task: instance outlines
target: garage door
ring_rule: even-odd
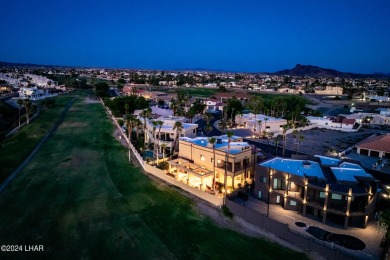
[[[377,151],[371,151],[370,154],[371,157],[379,157],[379,152]]]
[[[368,150],[364,149],[360,149],[360,153],[361,155],[365,155],[368,156]]]

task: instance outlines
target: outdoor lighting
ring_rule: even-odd
[[[218,164],[222,162],[221,161],[219,158],[217,161]]]
[[[386,194],[382,194],[382,195],[384,198],[388,198],[388,195]]]
[[[303,204],[306,204],[306,199],[304,199],[303,202]]]
[[[292,188],[295,187],[295,184],[292,182],[291,181],[291,186]]]
[[[205,158],[202,154],[200,157],[201,161],[205,161]]]

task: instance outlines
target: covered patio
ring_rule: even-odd
[[[169,165],[169,173],[175,176],[176,180],[180,181],[188,185],[199,189],[203,191],[210,191],[212,190],[214,174],[213,171],[209,170],[204,167],[199,166],[194,164],[187,160],[180,158],[170,161],[168,161]]]

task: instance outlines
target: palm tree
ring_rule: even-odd
[[[31,107],[32,102],[28,99],[24,99],[23,102],[24,105],[26,110],[26,117],[27,123],[26,121],[27,126],[29,123],[29,119],[30,121],[29,115]]]
[[[131,134],[133,130],[136,117],[135,119],[134,115],[131,114],[126,116],[126,125],[128,133],[129,142],[131,142]]]
[[[22,99],[18,99],[17,101],[19,109],[19,130],[21,126],[21,120],[20,116],[21,110],[21,105],[23,104],[23,100]]]
[[[227,130],[226,135],[228,138],[228,149],[225,158],[225,168],[224,185],[225,191],[223,204],[226,205],[226,201],[227,187],[227,168],[228,160],[230,152],[230,146],[231,138],[233,137],[233,133],[232,131],[228,131]]]
[[[129,163],[131,160],[131,134],[133,129],[133,125],[135,117],[134,116],[130,114],[131,115],[127,115],[126,120],[126,125],[128,133],[128,149]]]
[[[204,131],[205,130],[207,134],[208,136],[209,134],[213,129],[213,126],[210,124],[206,124]]]
[[[144,123],[143,125],[144,137],[144,143],[148,142],[147,141],[146,134],[146,119],[150,117],[151,115],[151,109],[150,107],[148,108],[143,110],[140,114],[140,115],[143,119]]]
[[[174,152],[176,149],[177,141],[179,137],[179,133],[182,132],[182,131],[184,128],[181,122],[180,121],[176,121],[172,129],[175,130],[176,130],[176,134],[174,142]]]
[[[215,147],[216,139],[215,137],[211,137],[207,139],[212,146],[213,150],[213,170],[214,174],[213,181],[213,185],[212,185],[214,190],[215,190],[216,182],[215,164]]]
[[[163,162],[165,159],[165,151],[167,147],[167,144],[163,143],[161,146],[163,155]]]
[[[153,156],[155,156],[156,148],[156,129],[158,125],[157,121],[152,120],[151,123],[152,121],[153,129]]]
[[[281,135],[277,135],[275,139],[275,154],[277,157],[277,153],[280,141],[282,140],[282,136]]]
[[[163,121],[159,120],[157,122],[158,127],[159,125],[158,138],[159,136],[158,140],[159,138],[158,142],[157,157],[158,159],[158,155],[159,153],[161,148],[160,144],[161,138],[161,129],[164,123]]]
[[[138,141],[139,139],[139,133],[142,128],[143,130],[143,125],[140,119],[136,118],[135,120],[136,132],[136,137]]]
[[[223,119],[222,118],[218,124],[218,127],[221,132],[224,133],[227,128],[227,124],[225,120]]]
[[[125,114],[127,117],[129,107],[128,103],[127,102],[124,106],[125,110]]]
[[[304,139],[304,136],[300,134],[298,137],[299,138],[297,150],[297,153],[298,155],[299,151],[300,146]]]
[[[296,148],[297,142],[298,131],[295,129],[292,131],[292,136],[294,140],[294,148]]]
[[[267,117],[264,118],[265,124],[265,128],[267,131],[267,121],[270,119]]]
[[[285,155],[285,151],[287,138],[286,133],[289,128],[289,125],[288,124],[284,124],[282,127],[283,143],[283,158]]]
[[[262,120],[258,120],[257,122],[259,126],[259,138],[262,132]]]

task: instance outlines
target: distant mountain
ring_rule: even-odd
[[[304,65],[298,64],[292,69],[288,69],[279,71],[274,73],[274,75],[298,76],[305,77],[314,77],[333,78],[337,77],[342,78],[389,78],[390,74],[377,73],[371,74],[364,74],[350,73],[342,72],[332,69],[328,69],[310,65]]]
[[[51,65],[34,64],[28,63],[20,63],[6,62],[0,61],[0,67],[66,67],[68,66]]]

